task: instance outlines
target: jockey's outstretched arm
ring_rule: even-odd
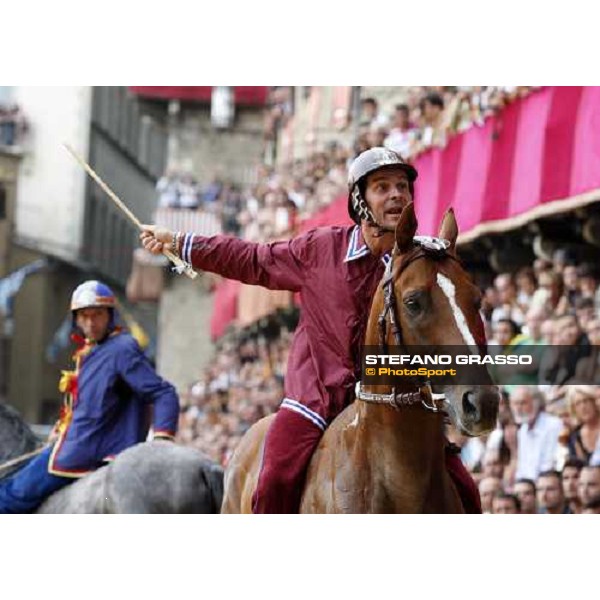
[[[245,241],[231,236],[219,235],[207,237],[191,234],[182,234],[146,225],[140,237],[145,248],[154,254],[161,254],[164,247],[171,250],[195,268],[215,273],[227,278],[240,281],[247,284],[258,285],[271,289],[298,292],[302,289],[307,270],[313,262],[311,258],[313,233],[309,232],[290,240],[267,243],[257,243]]]

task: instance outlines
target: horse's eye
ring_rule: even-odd
[[[410,296],[404,300],[404,304],[406,308],[408,311],[413,313],[418,312],[421,308],[421,304],[418,298],[414,296]]]

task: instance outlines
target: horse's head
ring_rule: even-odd
[[[415,238],[417,222],[412,202],[403,211],[395,232],[396,242],[392,259],[374,302],[373,314],[383,314],[385,302],[385,280],[391,279],[396,308],[395,315],[398,322],[395,334],[392,327],[386,329],[386,344],[401,345],[410,353],[410,346],[433,347],[437,352],[445,346],[465,348],[464,354],[476,353],[485,346],[484,328],[479,312],[481,294],[457,259],[455,247],[458,231],[456,220],[452,209],[447,211],[442,221],[438,236],[444,243],[434,239]],[[484,385],[461,385],[434,386],[434,391],[445,395],[445,405],[455,424],[466,434],[477,437],[495,427],[500,395],[483,365],[477,379]]]

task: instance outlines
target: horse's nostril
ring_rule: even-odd
[[[474,396],[473,392],[467,392],[463,394],[462,401],[463,412],[470,417],[477,418],[479,412],[478,408],[474,402]]]

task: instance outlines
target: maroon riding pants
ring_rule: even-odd
[[[309,420],[296,412],[282,408],[277,413],[266,435],[261,467],[257,487],[252,498],[252,508],[254,513],[271,514],[289,514],[298,513],[307,470],[310,460],[324,432]],[[477,514],[482,512],[479,493],[476,485],[457,454],[447,452],[446,457],[446,467],[459,493],[466,513]]]

